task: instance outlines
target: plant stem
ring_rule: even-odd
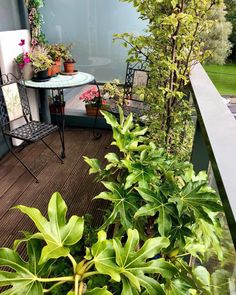
[[[96,275],[100,273],[97,271],[91,271],[93,272],[88,272],[83,275],[83,279],[93,275]]]
[[[73,256],[70,254],[68,254],[68,258],[69,258],[73,266],[73,270],[75,274],[76,270],[77,263]]]
[[[82,281],[80,282],[79,293],[76,294],[75,292],[75,295],[82,295],[83,293],[83,282]]]
[[[51,287],[48,289],[43,289],[44,294],[45,293],[49,293],[50,292],[56,287],[64,283],[65,283],[65,281],[61,281],[55,284]]]
[[[79,276],[77,275],[75,275],[75,295],[76,295],[80,294],[78,293],[79,291]]]
[[[64,281],[62,282],[69,281],[74,281],[74,277],[72,276],[67,276],[63,277],[49,278],[37,278],[36,280],[39,282],[59,282]]]

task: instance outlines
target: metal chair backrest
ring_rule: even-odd
[[[3,130],[9,129],[10,122],[18,119],[24,117],[27,123],[31,119],[31,112],[30,108],[27,94],[26,89],[24,85],[24,81],[18,78],[12,74],[4,74],[0,76],[0,122]]]
[[[127,100],[140,100],[139,98],[134,96],[134,91],[133,91],[135,87],[140,87],[147,86],[148,84],[149,74],[148,65],[146,61],[141,61],[143,62],[137,62],[133,63],[129,62],[127,64],[125,80],[124,89],[124,101]]]

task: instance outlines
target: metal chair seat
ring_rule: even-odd
[[[45,145],[48,148],[55,154],[62,164],[63,162],[62,158],[45,142],[44,138],[50,134],[55,131],[59,131],[59,135],[61,143],[63,149],[62,136],[59,127],[54,125],[43,122],[37,121],[33,121],[28,98],[24,83],[21,78],[17,78],[14,74],[8,73],[10,74],[4,74],[0,76],[0,130],[10,151],[16,158],[27,170],[35,179],[38,182],[37,178],[28,166],[24,164],[22,160],[18,156],[13,149],[12,144],[8,141],[6,137],[19,139],[23,141],[22,146],[24,146],[24,143],[30,144],[38,141],[42,141]],[[23,125],[14,128],[12,123],[20,119]]]
[[[9,135],[9,136],[23,140],[30,142],[36,142],[40,140],[53,132],[59,130],[58,126],[54,126],[54,125],[42,122],[34,121],[32,121],[28,123],[9,131],[6,131],[5,134]]]

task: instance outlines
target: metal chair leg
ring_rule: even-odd
[[[25,168],[35,179],[38,184],[39,182],[38,178],[31,172],[31,171],[22,161],[16,154],[12,149],[13,148],[9,147],[10,151],[16,158]]]
[[[38,179],[34,174],[22,161],[13,150],[11,145],[9,143],[7,139],[5,134],[3,132],[3,135],[5,142],[9,149],[9,150],[14,157],[20,162],[29,173],[33,176],[36,181],[36,183],[39,183],[39,180]]]
[[[63,164],[64,163],[62,159],[49,145],[42,139],[41,140],[45,145],[48,149],[50,149],[52,153],[54,153],[61,162]]]

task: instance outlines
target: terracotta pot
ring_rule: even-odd
[[[58,66],[55,64],[51,66],[48,70],[48,76],[52,77],[50,76],[56,76],[58,73]]]
[[[85,105],[86,110],[86,114],[89,116],[96,116],[97,112],[97,107],[95,105],[91,105],[87,104],[89,105]],[[108,110],[109,108],[109,106],[107,105],[103,105],[98,109],[104,110]],[[98,110],[98,116],[100,117],[103,115],[100,112],[100,110]]]
[[[97,107],[94,105],[85,105],[86,110],[86,114],[89,116],[96,116],[97,112]],[[99,110],[98,111],[98,116],[102,116]]]
[[[61,60],[57,60],[55,61],[56,69],[56,73],[55,74],[62,72],[61,71],[61,63],[62,65]]]
[[[76,62],[64,62],[64,71],[67,73],[74,73],[75,69],[74,67],[75,63]]]

